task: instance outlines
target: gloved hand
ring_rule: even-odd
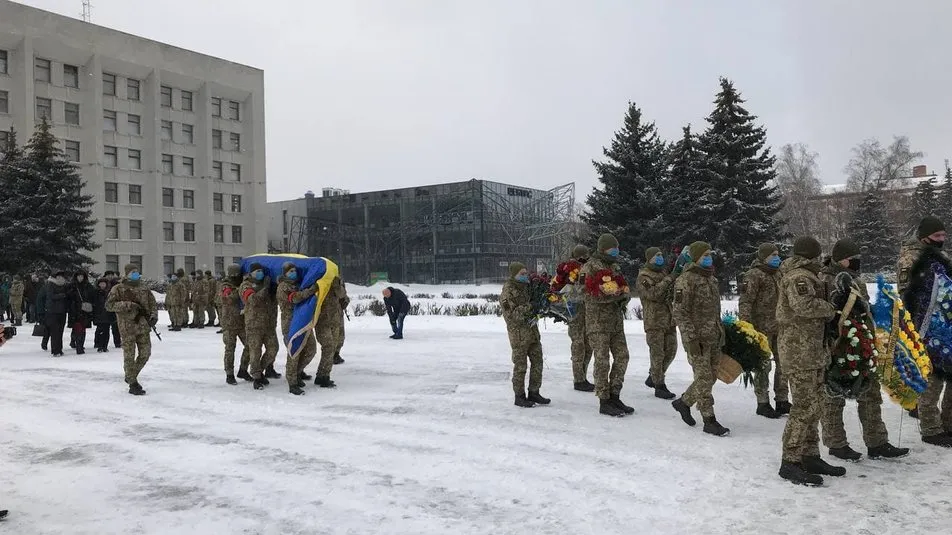
[[[149,323],[150,327],[154,327],[156,326],[158,322],[158,318],[156,317],[152,317],[151,319],[150,317]]]
[[[696,356],[701,354],[701,346],[700,342],[696,341],[691,341],[686,344],[688,354]]]
[[[93,307],[91,303],[87,302],[83,302],[81,305],[81,310],[84,312],[89,313],[93,311]]]

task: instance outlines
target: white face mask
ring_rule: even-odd
[[[64,285],[66,281],[65,282],[65,278],[61,276],[56,276],[53,280],[55,284],[60,285]]]

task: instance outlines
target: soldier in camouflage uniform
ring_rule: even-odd
[[[333,359],[333,365],[343,364],[345,361],[340,355],[340,351],[344,345],[345,337],[344,321],[346,316],[346,310],[350,303],[350,299],[346,292],[346,287],[343,280],[341,278],[341,289],[344,295],[343,299],[341,301],[340,337],[338,347]]]
[[[777,333],[776,308],[781,277],[779,271],[781,261],[777,246],[772,243],[764,243],[759,246],[756,258],[752,261],[751,268],[742,276],[741,293],[738,305],[738,319],[751,323],[755,329],[768,337],[772,353],[777,359]],[[781,373],[781,366],[777,363],[774,378],[774,390],[776,402],[776,411],[769,403],[769,386],[770,364],[768,360],[764,370],[753,372],[754,390],[758,405],[755,414],[774,419],[789,413],[790,405],[788,398],[789,391],[787,383]]]
[[[594,367],[595,393],[599,401],[599,413],[611,416],[622,416],[633,413],[634,409],[623,403],[620,397],[629,360],[629,352],[624,331],[624,316],[630,297],[630,293],[621,291],[615,295],[593,294],[586,291],[584,295],[585,313],[585,330],[586,336],[594,351]],[[607,233],[600,236],[597,242],[597,250],[583,267],[581,275],[588,279],[603,270],[619,272],[620,268],[617,262],[619,247],[617,239],[612,235]]]
[[[287,261],[282,268],[283,273],[277,288],[277,302],[281,313],[282,333],[286,343],[289,338],[292,315],[295,306],[313,296],[319,291],[316,283],[306,288],[301,288],[298,282],[299,276],[297,269],[293,263]],[[297,355],[292,355],[288,346],[288,354],[285,372],[291,394],[300,395],[304,393],[305,380],[310,379],[304,371],[305,367],[310,364],[316,353],[316,343],[312,332],[307,332]]]
[[[172,327],[171,331],[180,331],[183,327],[187,326],[188,320],[188,311],[187,307],[188,295],[188,289],[184,280],[184,271],[180,268],[177,272],[173,274],[167,291],[165,305],[168,310]]]
[[[560,289],[575,306],[575,317],[568,325],[568,332],[571,342],[571,358],[573,375],[574,389],[583,392],[591,392],[595,391],[595,386],[587,380],[587,376],[593,353],[592,346],[585,333],[585,306],[583,300],[584,278],[580,273],[575,283],[568,282]],[[583,245],[576,245],[573,250],[571,259],[577,261],[583,266],[588,260],[590,253],[589,248]]]
[[[796,484],[819,485],[823,483],[822,475],[841,476],[846,472],[844,468],[830,465],[821,459],[819,451],[819,435],[818,424],[825,396],[824,374],[830,360],[829,351],[824,342],[826,323],[835,317],[834,307],[826,299],[825,288],[818,275],[822,267],[819,261],[821,250],[819,242],[812,237],[800,237],[794,243],[793,256],[781,264],[782,276],[777,308],[778,334],[778,348],[782,368],[789,381],[792,398],[792,408],[782,436],[782,460],[779,476]]]
[[[533,407],[536,403],[547,404],[551,401],[541,396],[539,391],[542,385],[543,357],[540,334],[536,322],[531,321],[532,309],[528,287],[529,275],[523,263],[513,262],[509,264],[510,277],[504,285],[500,297],[500,304],[507,329],[512,352],[513,371],[512,382],[515,398],[514,405],[521,407]],[[526,376],[529,371],[528,397],[526,393]]]
[[[249,348],[245,334],[245,322],[239,305],[240,301],[239,288],[242,282],[239,264],[233,264],[227,267],[227,277],[222,283],[222,289],[218,297],[221,304],[221,322],[224,347],[224,369],[226,373],[226,383],[233,385],[237,384],[234,373],[234,365],[236,346],[236,341],[240,340],[243,346],[237,377],[249,381],[253,380],[248,371],[250,360]]]
[[[18,275],[14,275],[13,282],[10,288],[10,307],[11,307],[13,326],[22,326],[22,310],[25,287],[21,277]]]
[[[273,301],[270,295],[270,288],[271,280],[266,274],[265,268],[260,263],[253,263],[239,288],[240,297],[244,307],[243,312],[245,324],[245,332],[250,360],[250,375],[252,376],[254,389],[259,390],[269,383],[268,378],[264,375],[263,370],[267,365],[266,357],[262,353],[262,349],[269,337],[269,331],[273,334],[275,330],[271,322],[271,309]]]
[[[196,271],[193,275],[193,279],[190,288],[190,298],[193,315],[191,328],[205,328],[205,310],[207,306],[207,289],[200,271]]]
[[[269,286],[267,295],[269,315],[268,318],[270,328],[266,331],[264,340],[265,350],[262,359],[265,377],[269,379],[278,379],[283,376],[275,370],[274,366],[278,352],[280,351],[280,343],[277,336],[278,318],[278,305],[276,297],[276,285]]]
[[[323,388],[333,388],[337,384],[329,378],[334,364],[334,358],[339,352],[343,343],[343,308],[345,303],[350,303],[340,276],[334,278],[328,290],[328,294],[324,300],[315,327],[316,340],[321,347],[321,356],[315,376],[314,384]]]
[[[206,312],[208,320],[205,324],[206,327],[211,327],[215,326],[216,316],[215,300],[217,293],[218,284],[213,276],[211,271],[205,271],[204,285],[206,298]]]
[[[124,268],[125,278],[111,289],[106,301],[106,310],[116,313],[122,340],[125,381],[129,386],[129,394],[142,395],[146,393],[138,381],[138,376],[151,356],[151,328],[155,326],[158,320],[157,304],[153,294],[147,287],[140,285],[140,274],[138,266],[129,263]]]
[[[697,241],[688,246],[691,260],[675,283],[673,312],[694,377],[692,384],[672,405],[687,425],[693,426],[697,423],[691,414],[690,407],[696,403],[704,421],[703,432],[717,436],[727,436],[730,431],[718,422],[713,411],[714,401],[712,390],[715,382],[715,367],[724,342],[724,333],[721,318],[720,298],[718,281],[714,276],[712,249],[708,243]]]
[[[880,383],[873,373],[870,378],[872,384],[869,389],[857,398],[857,408],[869,457],[873,459],[902,457],[908,454],[909,449],[892,446],[888,441],[888,432],[882,418],[881,407],[883,402]],[[819,278],[825,284],[826,298],[829,302],[835,286],[836,277],[841,273],[848,273],[852,279],[851,289],[857,296],[855,307],[869,308],[869,296],[865,285],[860,278],[861,251],[858,245],[850,240],[838,240],[831,252],[830,262],[820,273]],[[846,402],[844,398],[826,396],[824,400],[821,415],[822,440],[832,456],[845,460],[858,461],[862,455],[849,447],[843,420],[843,413]],[[828,340],[831,346],[835,340]],[[873,318],[869,318],[871,327]]]
[[[643,321],[650,358],[650,373],[644,384],[650,388],[654,389],[656,397],[669,400],[676,396],[668,390],[665,380],[666,371],[675,358],[677,350],[677,336],[672,307],[674,276],[665,270],[665,259],[659,247],[649,247],[645,254],[646,264],[639,272],[636,284],[643,310]]]
[[[898,288],[916,326],[922,325],[930,302],[935,281],[933,269],[942,267],[952,277],[952,268],[948,257],[942,250],[947,234],[944,224],[938,219],[932,216],[923,218],[918,227],[916,239],[907,243],[901,248],[897,269],[899,281]],[[918,412],[922,442],[942,447],[952,447],[952,390],[949,386],[948,375],[938,370],[934,370],[928,378],[928,388],[918,397]],[[941,411],[939,405],[940,397],[943,398]]]

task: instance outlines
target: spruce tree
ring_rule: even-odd
[[[14,273],[22,271],[30,266],[34,247],[31,244],[32,236],[25,232],[20,223],[27,215],[24,204],[24,195],[31,195],[30,181],[23,152],[17,142],[16,131],[11,127],[6,145],[0,148],[0,186],[4,194],[4,202],[0,203],[0,241],[3,245],[4,254],[0,258],[0,271]]]
[[[725,267],[722,280],[732,279],[751,262],[760,243],[775,242],[783,236],[783,223],[778,216],[783,204],[775,183],[775,160],[766,144],[766,133],[764,128],[755,124],[756,116],[751,115],[743,106],[745,102],[729,80],[720,78],[721,91],[715,97],[715,108],[708,118],[709,127],[698,139],[698,145],[704,156],[701,161],[701,180],[707,187],[700,198],[692,197],[684,201],[698,203],[706,233],[697,239],[707,238],[715,249],[725,256]]]
[[[848,233],[851,239],[864,249],[863,258],[864,271],[868,273],[877,273],[887,270],[894,264],[896,252],[900,247],[900,239],[888,219],[888,207],[881,190],[872,190],[865,194],[862,201],[855,211],[847,227]]]
[[[633,103],[629,103],[622,130],[616,132],[610,147],[602,149],[607,161],[592,161],[602,185],[593,190],[587,200],[589,211],[583,217],[583,221],[589,225],[595,235],[605,232],[611,232],[618,238],[621,249],[627,258],[641,259],[646,248],[660,244],[666,230],[662,216],[662,194],[666,155],[666,145],[659,137],[654,123],[643,121],[641,110]]]
[[[938,187],[935,214],[947,225],[952,225],[952,168],[947,168],[942,185]]]
[[[709,228],[706,223],[710,214],[706,213],[704,205],[693,200],[705,196],[711,185],[704,182],[700,167],[703,156],[698,149],[696,136],[692,134],[690,124],[683,128],[682,138],[673,145],[669,154],[667,174],[664,185],[663,208],[666,213],[663,218],[667,226],[667,232],[662,245],[664,249],[676,252],[704,236]]]
[[[939,201],[935,178],[933,177],[928,180],[924,181],[918,183],[913,193],[912,202],[912,211],[909,222],[914,228],[922,218],[928,215],[936,215],[939,205]]]

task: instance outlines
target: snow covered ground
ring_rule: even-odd
[[[884,408],[892,442],[913,447],[912,455],[899,461],[865,461],[849,465],[846,478],[827,478],[826,488],[795,487],[777,478],[783,420],[771,421],[754,415],[754,393],[740,385],[716,385],[717,417],[733,431],[729,438],[713,438],[683,424],[667,402],[656,399],[643,384],[649,362],[640,321],[627,323],[632,358],[623,399],[638,411],[622,420],[600,416],[594,396],[572,390],[568,340],[563,326],[548,325],[542,333],[546,357],[543,393],[553,399],[551,406],[521,409],[512,406],[510,354],[502,320],[495,317],[408,317],[405,341],[391,341],[386,319],[364,315],[347,324],[346,363],[334,368],[335,390],[308,387],[306,396],[290,396],[283,378],[258,393],[247,383],[225,385],[220,340],[214,329],[163,334],[141,379],[149,395],[132,398],[123,385],[120,350],[54,359],[41,352],[28,327],[0,350],[0,509],[12,510],[0,532],[14,534],[399,534],[844,533],[948,533],[952,514],[952,453],[921,444],[915,422],[889,401]],[[690,369],[681,353],[673,365],[667,383],[678,393],[690,383]],[[853,405],[848,406],[848,432],[854,448],[864,452]]]

